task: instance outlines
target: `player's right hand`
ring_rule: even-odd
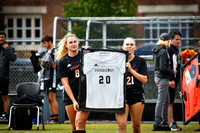
[[[74,110],[77,111],[78,111],[79,107],[78,103],[77,102],[76,100],[73,104]]]
[[[173,79],[173,81],[169,81],[169,86],[174,89],[176,85],[174,81]]]

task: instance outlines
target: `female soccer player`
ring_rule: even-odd
[[[79,43],[77,36],[74,34],[68,34],[60,41],[58,50],[57,55],[57,59],[59,60],[58,65],[58,78],[60,78],[63,86],[64,86],[65,90],[64,95],[64,101],[66,112],[72,126],[72,132],[75,133],[85,133],[86,128],[85,130],[86,121],[89,115],[89,112],[83,111],[78,111],[79,107],[77,100],[78,96],[79,85],[80,69],[80,51],[78,51]]]
[[[144,90],[142,86],[143,83],[147,83],[147,73],[148,75],[147,67],[146,63],[144,59],[134,55],[134,50],[136,50],[135,40],[133,38],[129,37],[124,40],[122,48],[128,51],[128,62],[126,63],[126,67],[128,67],[127,78],[126,94],[125,113],[123,114],[116,113],[116,118],[119,128],[119,133],[126,133],[127,123],[127,122],[129,111],[130,110],[131,119],[133,131],[135,133],[139,133],[141,132],[140,128],[141,120],[143,112],[144,106]]]

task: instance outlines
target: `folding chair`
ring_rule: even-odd
[[[9,121],[8,130],[10,130],[11,126],[12,117],[13,115],[13,111],[17,108],[28,108],[26,109],[36,108],[37,110],[37,130],[39,130],[39,118],[41,114],[41,121],[43,126],[43,130],[45,130],[44,126],[43,113],[41,106],[39,103],[28,103],[24,102],[26,103],[12,103],[12,105],[10,109]],[[38,84],[34,82],[24,82],[19,84],[18,84],[16,88],[17,92],[17,94],[18,98],[19,98],[24,95],[34,96],[39,95],[40,91],[40,87],[39,84]]]

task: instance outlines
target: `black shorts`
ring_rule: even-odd
[[[125,102],[130,106],[136,103],[141,102],[144,104],[145,103],[145,99],[144,94],[143,92],[139,92],[133,91],[135,92],[131,91],[133,92],[129,91],[127,91],[126,94],[126,98]]]
[[[174,103],[175,96],[176,90],[176,88],[173,88],[169,87],[169,91],[170,99],[170,103]]]
[[[9,91],[9,82],[0,82],[0,90],[2,95],[7,95]]]
[[[63,102],[65,106],[73,104],[72,100],[71,100],[65,91],[64,89],[63,96]],[[75,98],[75,99],[78,103],[78,92],[73,92],[73,94]]]
[[[177,81],[175,81],[176,85],[175,88],[173,88],[169,87],[169,91],[170,99],[170,103],[174,103],[175,96],[177,88],[180,87],[180,83]]]
[[[55,93],[56,93],[56,88],[51,87],[53,86],[53,85],[51,80],[47,80],[43,81],[44,83],[44,93],[46,93],[46,94],[50,92],[51,91]]]

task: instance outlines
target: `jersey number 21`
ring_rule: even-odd
[[[134,77],[132,76],[128,76],[127,79],[127,85],[134,85]]]

